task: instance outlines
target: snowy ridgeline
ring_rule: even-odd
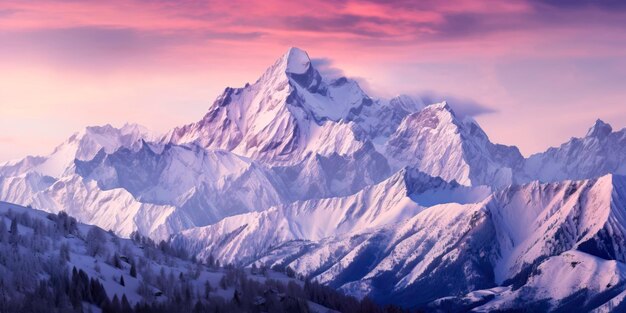
[[[276,312],[316,312],[351,311],[384,312],[370,301],[359,301],[317,284],[302,281],[272,270],[254,267],[245,269],[219,265],[211,260],[204,262],[188,257],[184,251],[174,249],[164,242],[156,244],[151,240],[134,234],[131,239],[122,239],[97,227],[79,223],[73,218],[64,213],[52,214],[11,204],[0,202],[0,312],[255,312],[259,311]]]
[[[290,269],[303,276],[353,295],[370,297],[376,301],[429,310],[474,311],[514,310],[522,306],[533,306],[538,312],[570,308],[573,302],[587,311],[609,312],[622,305],[626,289],[625,221],[626,177],[609,175],[596,179],[543,184],[534,183],[502,189],[487,196],[484,190],[443,183],[440,179],[427,178],[414,172],[407,172],[354,196],[314,202],[306,201],[280,208],[230,217],[216,224],[184,232],[172,238],[173,246],[182,246],[203,257],[211,255],[221,260],[255,262],[272,268],[279,267]],[[387,219],[401,215],[398,223],[387,223]],[[441,197],[456,200],[437,204]],[[427,203],[431,207],[420,207],[419,203]],[[360,230],[369,223],[372,228]]]

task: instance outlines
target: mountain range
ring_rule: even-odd
[[[245,266],[266,266],[290,272],[361,298],[368,297],[379,303],[428,310],[483,312],[527,308],[542,311],[565,311],[575,308],[604,313],[618,309],[626,295],[626,181],[626,138],[626,129],[616,131],[599,119],[584,136],[526,158],[515,147],[493,143],[472,117],[455,115],[453,102],[428,104],[404,95],[389,99],[370,98],[355,81],[345,77],[330,79],[320,74],[305,51],[292,47],[255,81],[240,88],[226,88],[201,119],[158,135],[138,125],[88,127],[72,136],[47,156],[32,156],[0,164],[0,200],[56,213],[64,211],[84,222],[108,229],[125,238],[135,232],[183,248],[197,257]]]

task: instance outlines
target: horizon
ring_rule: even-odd
[[[345,76],[357,80],[372,98],[387,98],[401,93],[436,101],[447,100],[456,111],[459,107],[475,118],[493,142],[517,146],[525,157],[559,145],[574,137],[582,137],[598,118],[619,130],[626,126],[625,92],[621,86],[626,79],[624,35],[618,30],[625,25],[626,6],[614,1],[588,3],[584,1],[566,2],[528,0],[515,3],[475,3],[466,0],[443,4],[429,1],[417,4],[401,1],[382,3],[376,1],[316,2],[321,11],[308,15],[308,6],[277,1],[247,4],[244,11],[241,3],[214,3],[210,6],[191,2],[179,4],[115,1],[107,3],[78,3],[69,1],[7,2],[0,4],[0,43],[5,48],[0,54],[0,69],[5,73],[0,94],[0,163],[29,155],[46,155],[72,135],[88,126],[131,123],[139,124],[159,133],[200,119],[217,96],[228,86],[239,87],[254,80],[292,45],[308,52],[314,65],[327,77]],[[255,12],[245,16],[241,11]]]

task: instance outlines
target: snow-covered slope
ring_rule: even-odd
[[[403,169],[381,183],[366,188],[353,195],[343,197],[298,201],[288,205],[274,207],[261,212],[245,214],[226,218],[216,224],[183,232],[174,238],[174,242],[202,256],[213,255],[227,262],[235,262],[254,261],[254,258],[267,253],[275,247],[292,240],[320,241],[325,238],[345,235],[351,233],[361,233],[387,225],[407,220],[428,206],[449,202],[477,202],[488,196],[490,191],[488,187],[471,188],[448,183],[439,178],[434,178],[412,169]]]
[[[626,306],[624,299],[626,292],[626,267],[624,263],[611,260],[607,260],[579,251],[571,250],[555,256],[550,257],[542,263],[528,276],[527,281],[524,285],[493,288],[473,291],[461,297],[451,296],[438,299],[427,306],[427,310],[436,310],[454,312],[505,312],[522,310],[532,312],[622,312]]]
[[[463,204],[453,203],[436,205],[425,210],[404,198],[412,207],[405,213],[420,212],[414,217],[380,227],[357,231],[353,228],[345,227],[353,232],[321,239],[327,226],[301,224],[310,217],[321,218],[325,210],[304,213],[302,218],[298,215],[283,219],[277,230],[278,235],[272,236],[274,229],[270,228],[274,223],[272,213],[279,214],[284,212],[268,211],[266,215],[253,218],[247,216],[228,218],[218,224],[195,230],[186,231],[174,238],[173,245],[186,244],[191,249],[203,248],[207,253],[228,259],[234,256],[251,256],[242,260],[250,261],[257,259],[259,263],[280,267],[288,267],[300,274],[358,296],[368,295],[379,301],[411,306],[439,295],[446,295],[450,292],[468,292],[473,287],[489,287],[493,282],[480,272],[480,264],[466,268],[466,273],[478,272],[474,278],[450,275],[464,265],[465,260],[477,257],[462,247],[475,244],[477,250],[484,250],[482,262],[486,263],[489,254],[488,240],[494,233],[488,231],[485,214],[479,204]],[[432,286],[433,294],[415,293],[413,286],[419,283],[422,287],[431,279],[430,275],[436,268],[439,278],[437,286]],[[348,218],[326,214],[323,219],[330,222],[331,227],[343,226],[340,222],[345,220],[352,224],[358,224]],[[196,248],[188,243],[197,242],[195,238],[203,238]],[[305,240],[304,236],[310,236],[313,240]],[[355,220],[367,222],[368,218]],[[264,239],[271,235],[269,243]]]
[[[568,251],[559,255],[551,257],[539,265],[536,270],[529,278],[527,283],[520,288],[513,290],[507,290],[496,294],[494,299],[483,305],[472,310],[476,312],[492,312],[496,310],[517,309],[522,305],[528,310],[541,311],[560,310],[561,312],[572,311],[584,312],[592,310],[614,309],[610,303],[612,299],[625,290],[626,280],[626,264],[612,260],[607,260],[578,251]]]
[[[624,263],[626,219],[626,177],[610,175],[597,179],[546,184],[535,183],[505,188],[486,198],[488,190],[451,185],[440,179],[426,179],[427,175],[406,169],[380,184],[349,197],[315,201],[298,202],[290,206],[273,208],[263,212],[230,217],[214,225],[182,232],[172,242],[204,255],[211,255],[227,261],[256,262],[273,266],[288,267],[303,275],[358,296],[368,295],[379,301],[412,306],[422,306],[442,297],[502,286],[498,293],[516,290],[528,284],[528,288],[537,288],[536,268],[556,266],[544,263],[571,250],[577,250],[597,257]],[[457,203],[449,203],[452,194],[457,194]],[[543,294],[539,292],[531,298],[538,302]],[[434,194],[446,195],[438,199]]]
[[[508,187],[495,193],[483,203],[483,209],[487,214],[492,234],[482,240],[494,240],[488,244],[493,254],[475,254],[471,246],[466,247],[474,259],[488,260],[482,278],[493,279],[490,288],[500,285],[510,287],[497,291],[493,306],[488,301],[487,308],[517,308],[523,303],[528,304],[536,302],[537,310],[543,311],[563,305],[564,298],[571,297],[588,305],[587,309],[592,309],[624,290],[623,278],[626,220],[626,177],[608,175],[597,179],[544,184],[536,182],[521,186]],[[577,262],[586,264],[572,272],[562,267],[565,263],[574,268]],[[596,266],[603,266],[607,271],[602,273]],[[464,277],[473,277],[465,271]],[[475,285],[467,290],[481,288]],[[582,260],[565,261],[571,258]]]
[[[168,220],[177,209],[170,205],[159,205],[139,202],[127,191],[120,188],[108,190],[102,190],[95,181],[85,180],[78,176],[74,175],[61,178],[49,187],[35,194],[27,204],[38,208],[45,207],[48,212],[57,213],[61,211],[65,211],[78,218],[82,222],[95,224],[105,229],[112,230],[121,235],[126,237],[136,230],[143,234],[150,235],[156,239],[166,238],[173,231],[179,231],[178,225],[167,223]]]
[[[248,159],[233,154],[227,151],[212,150],[208,151],[196,146],[183,146],[167,145],[159,152],[155,152],[147,143],[137,151],[121,149],[112,154],[101,153],[97,158],[88,162],[76,161],[76,172],[85,179],[97,181],[99,186],[104,189],[122,188],[132,193],[135,198],[142,202],[173,205],[189,212],[195,211],[196,215],[188,217],[200,225],[215,222],[226,216],[267,208],[283,202],[282,186],[279,180],[268,171]]]
[[[337,312],[309,300],[311,286],[280,273],[266,269],[254,270],[227,269],[192,258],[164,243],[157,245],[151,240],[134,235],[132,239],[122,239],[95,226],[78,223],[74,218],[63,213],[53,214],[0,201],[0,284],[2,288],[2,311],[7,312],[161,312],[199,312],[208,311],[231,312],[270,311],[293,311],[294,303],[302,311],[308,308],[310,312]],[[338,297],[331,291],[318,289],[327,295]],[[336,297],[331,305],[344,305]]]
[[[358,149],[349,154],[342,155],[336,152],[327,155],[309,154],[300,162],[289,166],[276,166],[271,169],[283,182],[292,198],[300,200],[325,198],[352,194],[368,186],[378,183],[392,174],[386,158],[378,152],[370,142],[367,142]]]
[[[374,100],[371,105],[364,106],[358,110],[354,110],[346,119],[354,122],[359,125],[358,131],[365,137],[378,142],[386,140],[398,127],[404,118],[410,114],[420,111],[431,103],[424,103],[420,100],[406,95],[399,95],[388,100],[384,99]]]
[[[621,176],[608,175],[597,179],[541,184],[536,182],[518,187],[510,187],[494,194],[492,201],[488,204],[498,235],[498,242],[502,256],[495,268],[495,277],[498,282],[511,278],[533,264],[548,256],[572,249],[579,249],[607,259],[626,261],[624,241],[626,243],[626,179]]]
[[[48,188],[57,180],[49,176],[44,176],[37,172],[30,172],[16,176],[0,176],[0,199],[14,203],[17,203],[25,205],[31,202],[34,195],[39,192]]]
[[[558,279],[559,275],[544,273],[543,281],[536,281],[532,278],[545,267],[555,267],[553,257],[566,254],[571,250],[578,250],[608,260],[614,260],[613,264],[624,262],[626,220],[624,215],[626,206],[626,177],[609,175],[598,179],[547,184],[532,183],[522,186],[509,187],[496,192],[482,203],[475,216],[462,219],[466,223],[474,223],[468,232],[465,245],[446,244],[443,254],[438,254],[440,262],[427,267],[423,263],[430,258],[422,259],[395,287],[404,286],[393,301],[411,301],[411,293],[427,287],[430,279],[435,279],[441,275],[443,280],[465,278],[464,282],[449,282],[456,291],[483,289],[479,287],[511,286],[515,290],[525,285],[527,289],[543,288],[554,291],[555,285],[538,285],[541,283]],[[551,296],[538,292],[525,300],[538,301]],[[582,290],[564,281],[562,289],[572,293]],[[422,226],[432,232],[442,231],[448,236],[446,228]],[[589,298],[596,295],[596,291],[590,291]],[[593,276],[594,272],[587,272],[587,277]],[[471,211],[471,206],[466,206],[465,211]],[[419,251],[415,246],[408,251]],[[397,260],[407,260],[400,256]],[[561,296],[553,298],[559,301]],[[518,302],[514,307],[520,307]]]

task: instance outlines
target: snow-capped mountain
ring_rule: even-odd
[[[372,101],[360,88],[356,82],[344,78],[329,82],[325,81],[311,63],[307,53],[297,48],[292,48],[279,59],[252,85],[247,84],[242,88],[227,88],[224,92],[212,105],[202,120],[175,129],[165,136],[164,142],[179,144],[194,142],[205,148],[227,150],[262,161],[269,164],[288,165],[301,161],[307,152],[328,153],[327,145],[342,146],[346,151],[334,150],[329,152],[348,152],[355,149],[348,146],[359,144],[350,133],[350,125],[343,126],[345,142],[343,136],[326,136],[326,139],[339,142],[319,142],[319,137],[330,131],[326,128],[337,129],[337,126],[325,123],[327,121],[339,122],[365,106],[372,105]]]
[[[544,152],[533,155],[527,159],[525,163],[523,177],[527,179],[538,179],[545,182],[569,179],[580,179],[591,178],[611,173],[618,174],[626,174],[626,128],[615,132],[610,125],[598,119],[583,138],[573,138],[559,147],[551,148]]]
[[[429,310],[458,311],[485,311],[517,309],[522,302],[537,310],[566,310],[573,302],[588,310],[608,312],[619,308],[626,296],[624,277],[626,218],[626,175],[626,130],[614,132],[609,125],[599,120],[586,135],[525,159],[516,147],[492,143],[474,119],[455,115],[453,103],[425,103],[407,96],[376,100],[366,94],[355,81],[344,77],[331,80],[321,76],[306,52],[292,47],[260,76],[256,82],[240,88],[226,88],[201,119],[158,136],[137,125],[90,127],[76,134],[46,156],[29,157],[0,165],[0,200],[31,206],[53,213],[65,211],[83,222],[109,229],[125,237],[136,231],[155,240],[168,239],[174,247],[187,249],[198,256],[240,265],[263,265],[283,269],[359,297],[368,296],[381,303],[392,303]],[[557,274],[567,278],[560,282],[552,278]]]
[[[144,127],[134,124],[127,124],[120,128],[116,128],[110,125],[87,127],[83,130],[74,134],[67,140],[63,143],[55,148],[51,154],[47,156],[29,156],[24,159],[6,162],[0,165],[0,176],[17,176],[26,173],[36,172],[42,175],[58,178],[62,176],[67,168],[73,163],[74,159],[83,160],[91,160],[102,149],[109,154],[121,147],[136,148],[141,144],[140,139],[153,140],[157,137]]]
[[[523,158],[517,148],[493,144],[475,121],[470,118],[459,120],[447,102],[431,105],[422,110],[405,117],[397,129],[390,137],[385,146],[385,153],[394,164],[414,166],[424,172],[434,176],[438,176],[449,181],[456,181],[464,185],[489,185],[499,187],[509,185],[514,181],[514,170],[521,165]]]
[[[152,140],[157,137],[146,129],[140,126],[132,124],[127,124],[120,128],[115,128],[110,125],[91,127],[87,127],[83,131],[75,133],[67,140],[56,148],[49,156],[28,156],[20,160],[11,161],[0,164],[0,194],[2,200],[26,205],[30,203],[35,194],[49,187],[58,179],[71,172],[75,160],[90,160],[101,150],[111,153],[122,147],[133,149],[140,147],[142,139]]]
[[[386,160],[368,140],[373,128],[382,126],[371,122],[378,121],[373,115],[384,110],[388,120],[395,122],[403,115],[422,106],[406,97],[392,100],[389,105],[382,105],[365,94],[355,81],[344,78],[326,81],[312,65],[307,53],[297,48],[292,48],[274,63],[254,84],[239,88],[228,88],[212,105],[202,120],[174,129],[163,138],[162,142],[177,144],[193,143],[208,149],[223,149],[255,160],[272,168],[284,180],[292,199],[308,199],[351,194],[366,186],[379,182],[391,174]]]

